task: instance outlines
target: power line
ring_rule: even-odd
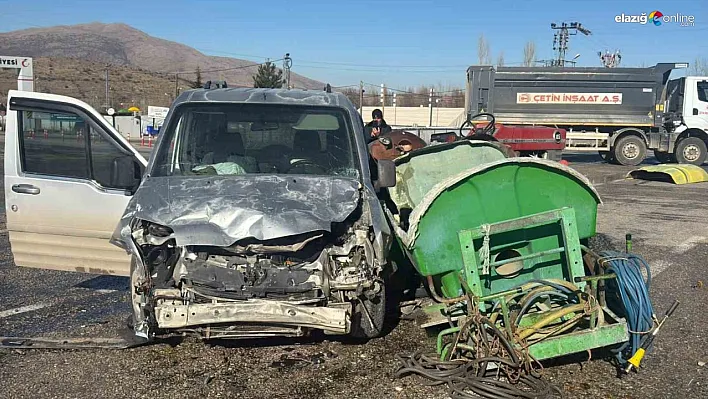
[[[214,72],[219,72],[235,70],[250,68],[256,67],[270,63],[272,64],[285,59],[281,58],[276,60],[266,61],[261,63],[257,63],[252,65],[248,65],[235,67],[222,68],[218,69],[206,70],[200,70],[201,73]],[[167,74],[179,75],[184,74],[192,74],[197,72],[195,69],[194,71],[190,71],[168,72]]]
[[[425,97],[429,96],[429,93],[417,93],[406,90],[386,87],[388,91],[392,91],[402,93],[418,96],[425,96]],[[463,89],[452,89],[454,90],[449,90],[445,91],[435,92],[435,94],[458,93],[462,91],[463,93]],[[379,88],[378,87],[380,86],[365,82],[364,83],[364,84],[370,86]]]

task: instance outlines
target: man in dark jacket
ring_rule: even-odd
[[[392,128],[387,124],[383,118],[383,112],[379,109],[374,109],[372,112],[372,121],[365,125],[366,130],[367,134],[367,142],[369,143],[377,139],[381,135],[391,132]]]

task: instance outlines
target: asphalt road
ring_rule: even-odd
[[[238,342],[223,346],[213,346],[191,341],[121,350],[0,350],[0,393],[6,398],[67,398],[90,397],[130,398],[221,397],[252,398],[448,398],[445,388],[424,386],[418,377],[394,378],[397,353],[419,349],[434,350],[434,342],[411,321],[402,320],[384,337],[362,344],[333,339],[278,340],[267,342]],[[646,356],[641,372],[618,378],[611,364],[594,352],[591,360],[586,354],[545,364],[544,377],[563,389],[565,398],[708,398],[708,367],[699,365],[708,362],[707,308],[708,304],[708,226],[705,221],[708,210],[708,183],[680,186],[654,182],[622,180],[629,168],[604,164],[595,155],[568,155],[571,165],[594,182],[604,202],[598,213],[598,245],[606,249],[623,247],[625,233],[633,234],[634,250],[652,265],[651,297],[657,312],[660,316],[676,298],[682,304],[657,337],[654,350]],[[74,273],[18,268],[13,263],[6,232],[3,195],[0,219],[0,336],[117,337],[127,315],[127,279]]]

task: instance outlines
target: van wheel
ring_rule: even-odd
[[[355,338],[366,339],[376,338],[382,334],[386,317],[386,285],[381,281],[381,290],[371,299],[367,298],[366,295],[362,295],[355,300],[353,304],[353,312],[352,316],[350,336]]]
[[[126,322],[126,334],[129,330],[129,334],[123,335],[123,338],[132,340],[133,343],[144,343],[152,341],[152,338],[146,339],[135,335],[134,327],[141,318],[141,312],[139,308],[140,297],[135,290],[135,285],[138,278],[137,262],[134,254],[131,259],[130,276],[130,283],[129,304],[130,314]]]
[[[701,166],[706,160],[707,154],[706,143],[698,137],[687,137],[679,142],[675,151],[675,155],[678,163],[685,164],[691,164]]]
[[[619,165],[626,165],[635,166],[640,164],[645,158],[647,149],[646,144],[642,138],[633,135],[629,135],[622,138],[617,142],[615,143],[614,150],[614,157]]]

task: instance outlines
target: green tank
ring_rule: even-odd
[[[491,142],[458,141],[454,143],[430,146],[397,160],[397,185],[389,191],[399,210],[397,236],[417,271],[423,276],[435,276],[435,284],[446,297],[455,297],[463,294],[457,273],[465,269],[465,261],[479,266],[479,273],[471,271],[483,284],[475,288],[481,296],[502,291],[531,279],[568,279],[573,268],[582,275],[582,263],[572,265],[582,254],[570,257],[559,249],[567,238],[564,234],[577,235],[577,240],[585,241],[595,234],[597,207],[601,200],[586,178],[570,168],[556,162],[530,158],[507,158],[498,144]],[[518,221],[503,233],[486,232],[496,223]],[[562,210],[575,217],[570,231],[564,231],[561,215]],[[494,262],[526,257],[514,262],[499,264]],[[488,263],[489,274],[481,268]],[[537,221],[526,220],[534,215]]]
[[[470,324],[453,322],[466,319],[469,311],[486,317],[519,348],[539,360],[625,342],[629,339],[626,322],[598,301],[598,281],[612,276],[596,276],[585,267],[584,255],[590,253],[587,243],[596,233],[597,209],[602,200],[588,180],[573,169],[554,161],[535,158],[510,158],[502,145],[497,142],[462,140],[451,143],[431,145],[396,159],[396,186],[388,189],[391,203],[387,215],[393,227],[400,251],[424,279],[434,303],[425,309],[424,327],[442,326],[447,328],[438,334],[438,351],[444,359],[452,348],[460,348],[456,339],[445,339]]]

